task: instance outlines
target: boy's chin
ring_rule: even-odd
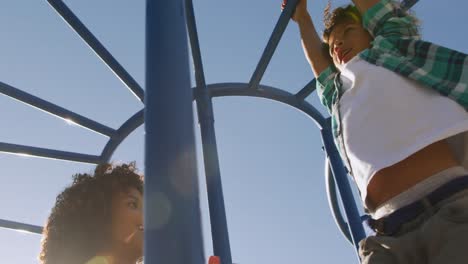
[[[354,59],[357,56],[351,56],[353,57],[345,58],[340,62],[342,63],[336,62],[334,63],[336,67],[336,68],[340,69],[344,67],[347,63]]]

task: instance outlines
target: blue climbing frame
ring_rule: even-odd
[[[192,106],[192,100],[196,100],[201,133],[203,155],[207,187],[214,255],[219,256],[223,264],[232,263],[215,133],[212,98],[228,96],[246,96],[270,99],[293,107],[309,116],[320,130],[326,155],[326,177],[329,202],[338,227],[355,248],[365,234],[347,175],[334,143],[330,127],[330,118],[325,117],[314,107],[304,100],[315,90],[315,80],[312,80],[295,94],[260,84],[263,76],[289,21],[298,0],[290,0],[281,14],[257,66],[248,83],[228,83],[206,84],[200,50],[192,0],[146,0],[146,93],[140,86],[64,3],[60,0],[47,0],[51,5],[140,101],[146,106],[136,113],[117,129],[111,128],[4,83],[0,82],[0,93],[110,138],[100,155],[90,155],[0,142],[0,152],[98,164],[108,162],[119,145],[130,133],[144,123],[146,132],[145,149],[145,263],[199,264],[205,263],[200,218]],[[0,227],[40,234],[43,227],[0,219]],[[187,34],[189,39],[194,63],[196,87],[190,88],[190,79]],[[407,9],[414,5],[418,0],[402,0],[402,6]],[[169,169],[169,164],[176,159],[181,159],[177,170]],[[187,184],[174,187],[170,180],[174,177]],[[339,197],[344,209],[344,217],[339,206]],[[172,210],[167,210],[169,202]],[[168,118],[165,113],[172,113]]]

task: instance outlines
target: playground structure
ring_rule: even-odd
[[[248,83],[228,83],[206,84],[205,80],[192,0],[174,0],[168,1],[148,0],[146,8],[146,90],[142,88],[61,0],[46,0],[96,53],[144,105],[144,109],[137,112],[117,129],[113,129],[6,84],[0,82],[0,93],[101,134],[110,138],[100,155],[89,155],[0,142],[0,152],[19,154],[95,164],[109,162],[114,152],[123,140],[138,127],[145,123],[145,229],[145,249],[145,263],[199,264],[204,262],[197,186],[195,152],[195,142],[193,128],[192,100],[196,101],[201,133],[207,187],[214,255],[218,257],[223,264],[232,262],[216,142],[212,98],[228,96],[246,96],[264,98],[286,104],[304,113],[312,119],[320,130],[327,159],[326,172],[329,203],[338,227],[355,248],[365,234],[345,170],[335,146],[330,128],[330,119],[325,117],[313,106],[304,100],[315,91],[315,80],[311,81],[295,94],[273,87],[260,84],[263,76],[291,17],[298,0],[289,0],[276,25],[257,66]],[[43,227],[7,220],[0,220],[0,227],[40,234]],[[188,197],[174,191],[171,180],[175,175],[191,184]],[[189,40],[194,63],[196,87],[190,88],[190,79],[187,36]],[[164,208],[160,203],[171,201],[173,218],[164,222],[157,217]],[[171,160],[182,157],[184,161],[174,169],[169,169]],[[401,2],[404,8],[410,8],[417,0]],[[163,242],[170,239],[174,241],[177,249]],[[339,208],[339,197],[343,206],[344,216]],[[185,7],[185,15],[179,11]]]

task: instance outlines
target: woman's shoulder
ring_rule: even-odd
[[[94,257],[85,263],[86,264],[110,264],[109,258],[105,256],[96,256]]]

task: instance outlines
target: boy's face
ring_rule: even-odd
[[[372,37],[365,28],[359,23],[354,22],[352,23],[343,23],[335,25],[328,39],[328,42],[330,49],[329,51],[335,65],[338,66],[342,65],[350,60],[362,51],[370,47],[371,45]]]

